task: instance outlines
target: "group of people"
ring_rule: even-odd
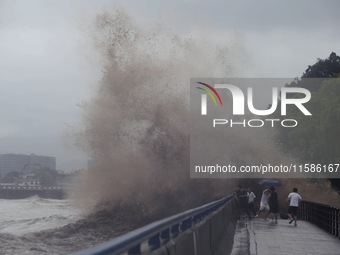
[[[236,194],[239,201],[240,213],[245,212],[250,220],[252,218],[251,213],[254,217],[258,217],[262,212],[266,213],[264,220],[267,220],[269,216],[271,219],[271,224],[277,224],[278,222],[279,207],[278,196],[275,190],[275,187],[271,187],[268,189],[263,190],[260,202],[260,207],[257,213],[255,207],[255,201],[256,195],[249,189],[245,189],[239,184]],[[288,195],[287,200],[289,204],[288,213],[289,225],[294,221],[294,226],[297,226],[297,215],[299,203],[302,199],[298,192],[298,188],[293,188],[293,191]]]

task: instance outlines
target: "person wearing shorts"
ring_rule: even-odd
[[[294,220],[294,226],[297,226],[297,215],[299,204],[299,203],[302,199],[300,195],[296,192],[298,192],[298,189],[297,188],[293,188],[293,192],[292,192],[288,195],[289,207],[288,209],[289,221],[290,219],[289,224],[291,224]]]

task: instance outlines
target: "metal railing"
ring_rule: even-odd
[[[299,215],[298,215],[300,219],[308,221],[316,225],[322,229],[335,236],[340,238],[340,208],[323,204],[306,201],[301,201],[299,211]]]
[[[224,198],[191,210],[160,220],[111,240],[89,249],[74,253],[73,255],[107,255],[130,254],[148,254],[156,250],[182,234],[186,231],[192,228],[198,223],[203,221],[216,213],[221,211],[220,209],[224,208],[226,204],[233,202],[235,206],[235,201],[234,196],[229,196]]]

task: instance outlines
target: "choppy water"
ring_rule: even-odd
[[[109,210],[102,210],[87,216],[82,215],[82,211],[74,207],[71,200],[65,200],[45,199],[37,197],[32,197],[26,199],[10,200],[0,199],[0,255],[5,255],[9,254],[18,255],[24,254],[35,255],[40,255],[44,254],[53,255],[69,254],[72,252],[86,248],[110,239],[133,229],[136,227],[134,216],[129,215],[129,211],[124,211],[112,208]]]
[[[44,238],[36,238],[33,234],[44,230],[46,231],[64,226],[75,222],[81,218],[81,211],[72,206],[72,202],[69,200],[65,200],[45,199],[34,196],[26,199],[16,199],[14,200],[0,199],[0,254],[58,254],[58,251],[52,252],[49,249],[48,245],[44,246]],[[62,254],[64,250],[60,249],[60,254]]]
[[[35,196],[24,199],[0,199],[0,254],[13,254],[17,255],[22,254],[38,255],[43,254],[65,254],[67,250],[62,247],[57,248],[46,239],[52,239],[47,233],[53,233],[53,229],[59,228],[75,222],[81,218],[81,211],[73,206],[71,200],[46,199]],[[54,241],[57,245],[61,244],[54,237]]]
[[[20,236],[29,233],[63,226],[76,221],[76,220],[80,219],[81,211],[72,206],[71,200],[65,200],[45,199],[37,197],[30,197],[32,198],[14,200],[0,199],[0,233],[6,233]]]

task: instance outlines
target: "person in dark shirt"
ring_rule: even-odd
[[[269,215],[273,215],[273,217],[271,223],[273,224],[277,224],[278,222],[278,216],[279,210],[278,197],[274,187],[272,187],[270,188],[271,194],[268,200],[269,207],[269,211],[266,217],[266,219]]]
[[[236,193],[239,203],[240,212],[240,216],[242,212],[245,212],[248,216],[250,220],[251,218],[251,217],[250,213],[248,209],[248,192],[241,186],[243,185],[238,185],[238,191]]]
[[[255,204],[254,202],[256,198],[256,195],[251,191],[252,190],[248,188],[247,193],[248,191],[248,208],[249,212],[253,214],[254,217],[257,217],[256,209],[255,208]]]

